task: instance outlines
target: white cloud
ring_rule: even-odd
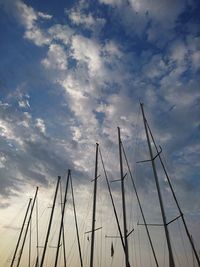
[[[80,35],[74,35],[72,39],[72,47],[71,45],[72,53],[73,57],[78,61],[87,63],[88,68],[90,72],[91,76],[96,75],[98,75],[98,73],[102,67],[102,62],[100,54],[101,54],[101,49],[100,45],[96,42],[90,39],[84,37]]]
[[[123,5],[124,7],[126,4],[129,9],[131,7],[133,12],[133,16],[139,16],[144,14],[148,14],[151,19],[161,22],[174,22],[177,17],[185,7],[186,1],[177,0],[173,1],[171,1],[163,0],[162,2],[158,0],[151,1],[145,0],[128,0],[128,4],[120,0],[99,0],[100,3],[105,3],[103,4],[111,5],[120,9]],[[123,15],[126,16],[126,14]]]
[[[17,135],[15,131],[15,126],[11,123],[13,122],[10,122],[0,119],[0,135],[3,139],[4,138],[9,141],[13,141],[20,145],[24,144],[23,143],[22,139],[20,138],[22,137],[17,136]]]
[[[48,51],[47,56],[46,58],[42,60],[42,64],[46,67],[45,68],[49,69],[66,70],[67,68],[67,53],[61,45],[55,44],[51,44]]]
[[[194,51],[191,56],[192,58],[192,63],[195,70],[198,70],[200,67],[200,51]]]
[[[74,34],[74,30],[73,30],[67,25],[56,24],[54,25],[48,29],[48,32],[53,40],[57,41],[61,41],[64,43],[62,44],[68,45],[73,34]]]
[[[183,43],[185,42],[177,40],[174,42],[173,43],[170,48],[171,52],[170,58],[175,61],[179,64],[180,64],[184,63],[187,58],[188,51],[187,46]]]
[[[152,1],[144,0],[129,0],[130,4],[134,11],[135,11],[139,13],[144,13],[148,12],[149,16],[157,21],[166,23],[168,20],[168,24],[171,20],[173,22],[184,8],[185,6],[185,1],[180,0],[170,1],[165,0],[161,1],[157,0]]]
[[[150,62],[143,67],[143,73],[148,77],[152,79],[155,78],[160,78],[168,72],[170,68],[170,66],[165,63],[161,55],[159,54],[157,55],[153,55],[150,61]]]
[[[46,14],[42,12],[37,12],[38,16],[44,19],[48,20],[52,19],[52,15]]]
[[[107,42],[103,48],[104,58],[106,62],[107,60],[111,62],[113,62],[115,58],[119,59],[123,57],[123,54],[120,49],[117,43],[113,41],[108,41],[110,42]]]
[[[70,103],[70,107],[72,111],[73,111],[75,115],[77,120],[85,127],[87,128],[88,124],[88,117],[89,119],[90,126],[97,127],[97,121],[94,116],[93,111],[95,104],[95,98],[91,95],[94,95],[95,90],[96,89],[91,87],[90,83],[87,82],[83,80],[81,81],[73,74],[67,76],[65,80],[61,82],[61,84],[66,91],[69,98],[68,103]]]
[[[34,27],[36,20],[37,22],[38,16],[36,11],[30,6],[28,6],[21,1],[17,1],[16,4],[17,9],[18,13],[19,14],[17,14],[20,19],[22,24],[26,27],[27,30],[29,30]]]
[[[29,128],[30,126],[31,121],[32,117],[30,113],[26,112],[24,112],[23,120],[18,124],[21,125],[26,128]]]
[[[73,135],[73,140],[77,141],[77,142],[81,140],[82,136],[80,129],[80,127],[73,126],[69,127],[71,128]]]
[[[99,32],[106,22],[104,18],[96,17],[93,16],[92,13],[88,13],[85,9],[86,7],[80,2],[78,6],[74,9],[68,10],[66,10],[66,13],[71,21],[74,25],[81,26],[85,28],[90,29],[95,34],[97,34]]]
[[[69,17],[73,23],[77,25],[83,24],[87,27],[90,27],[94,25],[95,24],[95,20],[91,14],[85,15],[87,14],[83,14],[79,11],[73,11],[69,12]]]
[[[123,24],[124,30],[128,36],[132,36],[136,35],[142,38],[145,36],[147,36],[149,42],[156,43],[158,47],[163,47],[168,39],[172,40],[175,35],[173,31],[176,23],[179,16],[187,7],[188,1],[184,0],[167,1],[167,0],[162,1],[156,0],[152,1],[144,0],[131,0],[127,1],[113,0],[99,0],[99,2],[105,4],[110,5],[114,8],[112,10],[114,19],[116,17],[120,18],[120,24]]]
[[[19,107],[24,108],[28,108],[26,107],[30,108],[30,105],[28,100],[26,99],[24,100],[19,100],[18,105],[19,103]]]
[[[37,26],[35,26],[30,29],[26,31],[25,32],[24,37],[29,40],[33,41],[35,45],[40,46],[46,45],[50,44],[51,40],[49,36],[41,29]]]
[[[123,4],[123,0],[99,0],[100,3],[104,3],[105,4],[114,6],[118,6],[122,4]]]
[[[188,49],[188,53],[191,58],[192,67],[194,71],[197,71],[200,67],[200,37],[189,35],[186,40],[187,45]]]
[[[46,132],[46,128],[44,120],[40,118],[37,118],[35,121],[35,127],[43,134],[47,133]]]
[[[5,3],[5,8],[9,11],[11,11],[13,15],[17,18],[24,27],[25,28],[25,32],[24,37],[34,42],[36,45],[41,46],[51,43],[48,35],[38,26],[39,22],[41,19],[45,20],[49,20],[53,17],[51,15],[40,12],[38,12],[20,0],[18,0],[13,2],[9,1],[8,0],[7,6]]]
[[[0,153],[0,168],[4,168],[5,166],[6,160],[6,156],[2,153]]]

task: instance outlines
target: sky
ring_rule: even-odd
[[[42,203],[48,203],[52,196],[58,174],[66,178],[67,169],[71,169],[74,176],[74,185],[80,207],[78,211],[79,219],[83,219],[84,213],[87,209],[87,200],[92,193],[91,181],[94,175],[95,143],[99,142],[110,178],[120,177],[118,155],[117,125],[121,128],[121,134],[134,175],[139,194],[143,200],[148,221],[152,219],[152,213],[159,221],[158,210],[153,200],[157,196],[151,170],[148,164],[141,166],[135,162],[149,158],[139,103],[144,102],[145,113],[158,144],[162,146],[164,159],[180,204],[183,210],[196,246],[200,251],[200,201],[199,197],[200,187],[200,133],[200,91],[199,87],[200,73],[200,5],[198,1],[190,0],[159,1],[138,0],[54,1],[44,1],[0,0],[0,167],[0,229],[10,243],[5,230],[9,228],[14,215],[28,202],[28,198],[34,195],[35,186],[40,186]],[[168,216],[177,215],[166,181],[162,176],[161,180]],[[118,206],[120,206],[120,187],[114,183],[112,189]],[[126,182],[129,205],[133,196],[131,186]],[[101,193],[107,199],[106,184],[102,182]],[[104,209],[108,212],[109,203],[106,199]],[[138,219],[134,216],[134,226]],[[17,236],[16,229],[12,234]],[[87,228],[92,223],[90,219]],[[5,259],[9,257],[0,255]]]

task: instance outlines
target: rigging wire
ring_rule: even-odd
[[[103,159],[100,148],[99,149],[100,158],[102,163],[102,164],[104,172],[104,173],[106,180],[109,192],[109,193],[111,200],[115,216],[117,223],[118,229],[120,236],[122,244],[124,251],[125,253],[125,246],[121,230],[118,217],[117,214],[116,208],[114,202],[113,197],[111,191],[111,190],[108,179],[106,169],[105,171],[105,167]]]

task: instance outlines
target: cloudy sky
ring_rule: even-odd
[[[29,195],[34,194],[34,188],[37,184],[46,194],[55,184],[57,175],[65,175],[69,167],[75,174],[74,184],[79,192],[91,192],[90,181],[94,175],[95,143],[99,142],[105,157],[108,171],[119,177],[118,167],[117,126],[121,127],[122,138],[130,158],[132,168],[136,169],[134,162],[148,158],[139,102],[144,102],[146,114],[158,144],[162,145],[166,162],[175,189],[198,248],[200,249],[199,223],[200,219],[200,202],[199,198],[200,186],[200,165],[199,160],[200,142],[200,91],[199,86],[200,74],[200,5],[196,0],[157,1],[140,0],[54,1],[44,1],[0,0],[0,29],[1,33],[0,48],[0,215],[0,226],[3,230],[8,221],[14,200],[21,208]],[[151,195],[153,186],[150,170],[145,172],[142,168],[138,167],[137,177],[135,177],[140,195]],[[163,179],[164,193],[169,192],[166,184]],[[113,185],[113,191],[118,193],[118,185]]]

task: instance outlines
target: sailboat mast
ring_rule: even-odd
[[[95,229],[95,225],[96,211],[96,194],[97,190],[98,168],[98,155],[99,145],[100,144],[96,143],[96,152],[95,169],[95,173],[94,186],[94,190],[93,207],[92,223],[92,227],[91,242],[91,248],[90,263],[90,267],[93,267],[94,248]]]
[[[32,206],[31,207],[31,208],[28,220],[27,225],[24,236],[21,249],[19,255],[18,261],[16,266],[19,267],[19,266],[21,259],[21,258],[23,251],[26,239],[26,238],[28,231],[28,230],[32,216],[33,211],[35,203],[37,196],[38,191],[38,187],[36,187],[36,190]]]
[[[56,267],[58,262],[58,258],[60,245],[61,236],[63,228],[64,217],[66,202],[67,198],[67,194],[69,181],[70,174],[70,170],[68,170],[68,175],[66,183],[65,193],[64,197],[64,201],[62,209],[62,213],[60,227],[58,240],[56,254],[55,262],[54,266]]]
[[[123,168],[122,151],[122,143],[120,133],[120,129],[118,126],[118,132],[119,150],[120,168],[121,182],[122,200],[123,218],[124,232],[124,236],[125,254],[125,259],[126,267],[129,267],[129,257],[128,244],[127,231],[126,214],[125,196],[124,181],[125,176],[124,176],[123,172]]]
[[[80,262],[80,266],[83,267],[83,261],[82,259],[81,248],[79,234],[78,225],[76,211],[75,203],[74,194],[73,185],[72,181],[71,172],[70,174],[71,190],[72,195],[72,199],[73,205],[74,215],[76,230],[78,245],[79,252]]]
[[[29,237],[29,262],[28,267],[31,267],[31,251],[32,237],[32,220],[30,221],[29,232],[30,230]]]
[[[38,198],[37,196],[36,203],[36,243],[37,255],[35,267],[39,267],[39,232],[38,217]]]
[[[158,194],[159,201],[161,210],[161,213],[163,221],[164,227],[167,243],[169,254],[169,267],[175,267],[175,264],[173,256],[171,243],[168,229],[167,224],[165,212],[163,202],[159,184],[158,177],[154,160],[151,144],[147,126],[146,118],[144,112],[143,105],[141,102],[140,104],[142,112],[144,126],[147,140],[152,166],[154,176],[157,190]]]
[[[47,233],[46,237],[45,242],[44,248],[41,260],[40,267],[44,266],[43,265],[46,252],[47,246],[48,241],[51,228],[52,221],[54,212],[55,206],[57,195],[59,185],[61,177],[59,176],[58,176],[56,188],[53,202],[53,205],[50,217]]]
[[[26,211],[24,219],[22,225],[21,229],[17,243],[14,253],[11,263],[10,267],[13,267],[14,262],[16,255],[19,245],[22,235],[23,230],[25,225],[25,223],[28,213],[32,199],[31,197],[29,200],[29,201]]]
[[[122,148],[126,163],[128,168],[129,174],[131,178],[132,184],[135,192],[139,207],[144,223],[146,231],[149,241],[151,247],[155,262],[157,267],[159,267],[158,261],[156,255],[152,240],[150,234],[146,221],[146,218],[145,218],[141,203],[137,190],[136,185],[134,181],[133,177],[129,164],[125,151],[123,144],[122,142]]]
[[[62,231],[62,235],[63,249],[64,266],[65,267],[66,267],[66,255],[65,240],[65,228],[63,223]],[[60,192],[61,206],[61,213],[62,215],[62,210],[63,206],[64,202],[63,204],[62,191],[62,187],[60,182]]]
[[[175,192],[172,185],[171,181],[164,164],[161,156],[158,152],[158,148],[157,146],[151,130],[147,122],[147,126],[153,142],[161,164],[166,177],[170,188],[176,204],[182,219],[183,224],[187,235],[193,251],[195,257],[199,267],[200,267],[200,259],[199,257],[193,241],[188,229],[183,213],[176,197]]]

